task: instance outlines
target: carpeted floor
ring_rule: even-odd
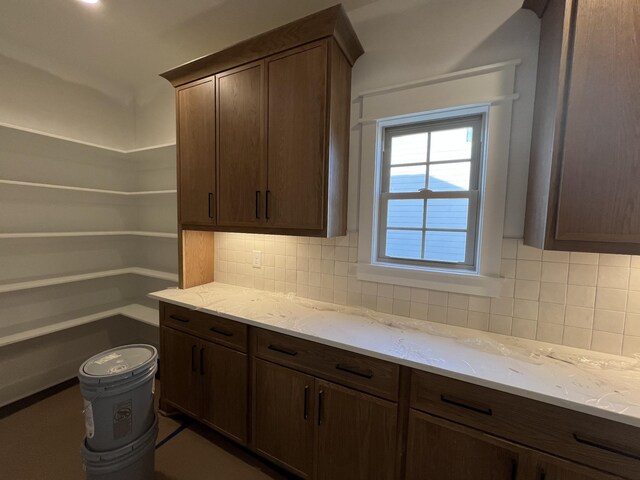
[[[79,388],[75,385],[34,404],[0,419],[0,480],[81,480],[85,478],[80,455],[80,446],[84,435],[83,406]],[[188,426],[170,438],[156,450],[155,469],[155,480],[252,480],[285,479],[289,478],[218,434],[192,421]],[[158,443],[172,434],[188,421],[185,417],[167,418],[160,415]]]

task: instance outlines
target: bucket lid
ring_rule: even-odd
[[[152,345],[137,344],[112,348],[100,353],[85,361],[80,368],[79,375],[82,382],[91,383],[100,383],[111,382],[124,379],[146,371],[151,367],[155,365],[157,358],[157,351]]]

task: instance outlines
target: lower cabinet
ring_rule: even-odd
[[[533,480],[615,480],[620,478],[586,467],[581,466],[571,462],[536,452],[532,454],[532,469],[533,475],[529,477]]]
[[[161,330],[162,378],[162,400],[209,425],[243,444],[247,443],[247,412],[248,358],[245,354],[172,328],[162,326]]]
[[[436,479],[459,480],[518,480],[527,477],[521,476],[525,460],[525,449],[493,437],[411,409],[409,415],[409,422],[407,452],[406,480],[429,480]]]
[[[325,480],[392,480],[394,476],[397,435],[397,404],[278,365],[256,358],[255,363],[254,445],[257,451],[289,469],[304,478],[313,478]]]

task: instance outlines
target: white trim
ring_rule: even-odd
[[[413,286],[428,285],[432,289],[484,295],[498,295],[500,282],[501,247],[503,234],[510,138],[512,104],[519,96],[514,90],[516,66],[520,64],[519,60],[510,61],[438,76],[432,78],[367,92],[361,95],[360,118],[361,146],[360,155],[359,238],[358,279]],[[483,109],[486,113],[485,138],[483,142],[485,162],[483,166],[481,194],[481,217],[478,237],[480,246],[476,272],[439,273],[425,269],[419,270],[385,266],[377,263],[374,256],[377,233],[377,195],[380,176],[381,134],[382,126],[397,124],[425,115],[432,119],[474,109]]]
[[[429,77],[419,80],[366,91],[361,93],[356,99],[397,92],[403,90],[412,89],[458,79],[462,79],[479,75],[503,70],[509,67],[515,67],[522,63],[522,59],[514,59],[508,61],[496,63],[445,74]]]
[[[0,284],[0,293],[4,293],[38,288],[57,285],[72,283],[89,280],[123,275],[132,274],[174,282],[178,282],[178,275],[167,272],[137,267],[128,267],[126,268],[93,272],[81,274],[69,275],[5,284]]]
[[[92,193],[108,194],[126,196],[150,195],[169,194],[177,193],[177,190],[138,191],[129,192],[81,187],[62,185],[40,183],[20,181],[14,180],[0,179],[0,184],[14,185],[17,186],[41,188],[64,190],[78,191]]]
[[[163,238],[177,239],[177,233],[144,231],[88,231],[84,232],[36,232],[14,233],[0,233],[0,239],[34,238],[50,238],[73,237],[115,236],[137,236]]]
[[[171,146],[175,146],[177,142],[171,142],[128,150],[116,148],[94,143],[71,138],[38,130],[2,122],[0,122],[0,127],[32,134],[53,139],[85,146],[101,150],[109,151],[120,154],[131,154],[149,150],[166,148]]]
[[[97,321],[114,316],[121,315],[146,324],[157,327],[159,323],[158,310],[138,303],[134,300],[130,300],[126,303],[120,302],[116,304],[104,305],[81,312],[74,312],[57,319],[49,318],[11,326],[0,329],[0,347],[20,342]]]

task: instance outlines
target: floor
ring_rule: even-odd
[[[25,408],[0,419],[0,480],[81,480],[85,478],[80,455],[80,447],[84,434],[83,408],[82,399],[78,386],[74,385]],[[156,450],[155,467],[155,480],[198,480],[202,479],[231,480],[283,480],[292,478],[268,465],[218,434],[184,417],[169,418],[160,416],[158,442],[168,439]],[[160,387],[156,386],[156,399]],[[180,429],[184,423],[189,426]]]

